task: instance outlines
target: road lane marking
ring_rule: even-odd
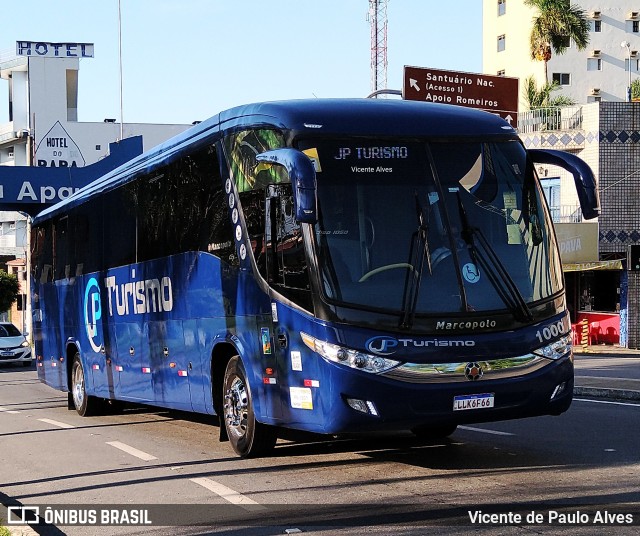
[[[5,407],[0,406],[0,412],[5,413],[13,414],[17,414],[20,413],[19,411],[15,410],[11,410]]]
[[[619,405],[624,406],[640,407],[640,404],[636,403],[630,403],[611,401],[602,400],[588,399],[573,398],[573,401],[585,402],[589,402],[603,404]]]
[[[72,425],[62,422],[50,419],[44,418],[40,418],[39,421],[56,426],[61,428],[68,429],[72,429],[77,428],[73,425]]]
[[[201,477],[190,479],[193,482],[211,491],[229,502],[242,508],[248,511],[261,511],[268,509],[255,501],[236,491],[208,478]]]
[[[621,378],[606,376],[593,376],[577,375],[576,374],[575,379],[589,379],[612,380],[617,380],[633,382],[640,382],[640,379],[634,378]]]
[[[464,426],[458,426],[458,429],[470,431],[490,434],[494,435],[507,436],[512,436],[516,434],[504,432],[491,430],[472,427]]]
[[[156,460],[157,457],[139,450],[124,443],[117,441],[113,441],[111,442],[107,442],[107,444],[112,446],[125,452],[142,460],[147,461]]]

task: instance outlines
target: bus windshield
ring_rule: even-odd
[[[466,313],[509,310],[515,317],[530,320],[529,305],[562,291],[562,273],[549,214],[523,146],[516,141],[493,142],[453,141],[434,142],[360,139],[324,140],[313,139],[302,142],[298,146],[316,161],[319,217],[315,227],[315,244],[324,298],[331,303],[373,310],[397,311],[402,316]]]

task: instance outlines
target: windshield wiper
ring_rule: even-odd
[[[417,190],[414,194],[416,208],[416,212],[418,223],[418,229],[413,233],[409,256],[409,264],[413,269],[408,270],[405,285],[403,297],[403,306],[400,327],[405,328],[410,328],[413,324],[425,262],[430,275],[432,273],[431,256],[429,245],[428,236],[429,227],[428,214],[425,222],[424,209],[420,201]]]
[[[409,272],[406,279],[403,300],[403,311],[399,327],[410,329],[413,324],[418,303],[420,287],[423,276],[425,261],[431,276],[432,270],[431,254],[428,237],[430,216],[433,203],[430,202],[425,223],[425,211],[416,190],[415,194],[416,210],[418,222],[418,228],[413,235],[409,258],[409,264],[414,267],[414,271]],[[470,311],[460,270],[456,268],[455,272],[460,293],[461,307],[462,311]],[[459,265],[456,245],[451,233],[447,231],[451,248],[450,252],[456,265]],[[450,228],[447,220],[446,229]],[[442,229],[442,221],[439,225]]]
[[[516,284],[480,229],[471,226],[461,199],[459,190],[456,193],[462,229],[461,235],[469,247],[472,261],[484,270],[491,283],[504,303],[512,312],[515,318],[522,321],[533,321],[533,316],[528,306]],[[476,238],[481,248],[476,245]]]

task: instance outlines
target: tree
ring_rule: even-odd
[[[570,4],[570,0],[524,0],[524,4],[537,8],[538,14],[533,20],[533,25],[530,38],[530,48],[532,60],[544,61],[545,80],[549,81],[547,65],[553,53],[562,55],[569,46],[569,39],[573,40],[579,50],[583,50],[587,47],[589,40],[589,24],[585,10],[578,6]]]
[[[576,103],[569,97],[562,94],[552,98],[551,93],[558,90],[561,86],[556,82],[545,82],[541,88],[537,87],[534,77],[530,76],[525,81],[525,99],[530,110],[554,107],[569,106]]]
[[[16,300],[19,293],[20,287],[17,277],[13,274],[9,274],[3,270],[0,270],[0,313],[9,310],[11,306]]]

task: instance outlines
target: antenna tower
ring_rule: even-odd
[[[371,93],[387,88],[387,8],[388,0],[369,0],[369,19],[371,30]]]

